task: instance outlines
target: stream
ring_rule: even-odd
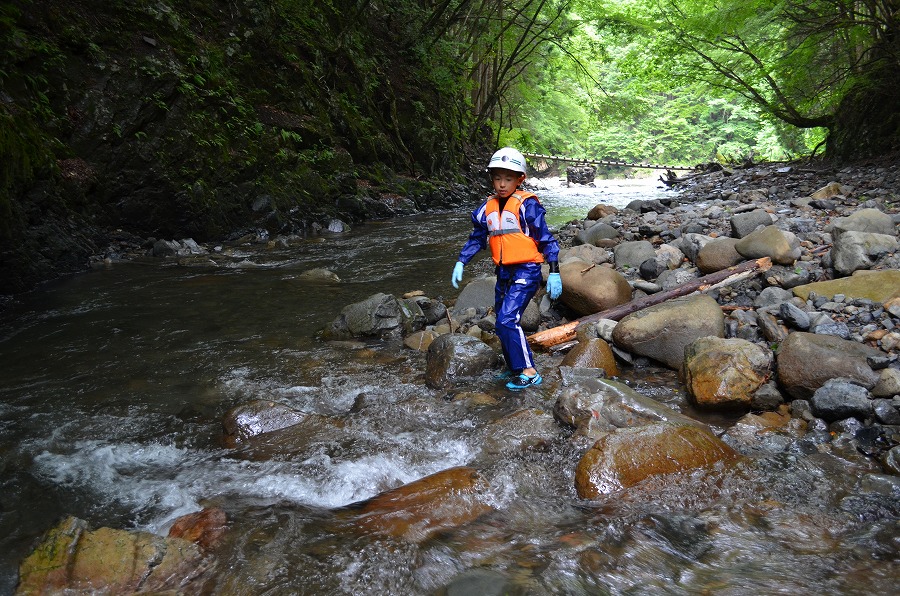
[[[611,498],[585,502],[575,494],[572,478],[583,447],[563,439],[543,450],[516,452],[484,449],[485,427],[523,407],[551,409],[560,383],[552,355],[537,355],[546,383],[514,397],[486,375],[458,388],[486,392],[500,400],[497,406],[476,408],[423,385],[424,356],[391,342],[368,341],[363,345],[322,342],[315,335],[347,305],[379,292],[397,294],[421,289],[429,297],[452,299],[459,293],[450,286],[451,269],[471,227],[467,209],[358,225],[348,233],[311,238],[293,247],[222,246],[213,259],[147,259],[111,264],[16,297],[0,318],[0,594],[14,593],[20,564],[45,532],[67,514],[101,527],[140,529],[164,535],[177,517],[214,504],[228,513],[229,528],[209,594],[715,594],[891,593],[898,584],[898,523],[859,478],[871,471],[839,457],[790,452],[745,461],[727,473],[709,469],[651,481]],[[490,514],[418,544],[344,531],[332,511],[452,466],[474,466],[490,481]],[[345,421],[340,433],[312,441],[291,458],[241,453],[222,444],[222,416],[229,408],[260,398]],[[632,200],[670,194],[652,180],[598,180],[597,189],[554,186],[539,192],[552,227],[582,217],[598,202],[622,207]],[[673,372],[653,368],[625,373],[626,380],[641,392],[683,409],[683,395]],[[341,283],[304,283],[299,274],[317,266],[334,271]]]

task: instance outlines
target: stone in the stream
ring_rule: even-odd
[[[684,358],[684,348],[697,339],[709,336],[724,337],[724,316],[718,303],[708,295],[698,295],[672,299],[663,303],[635,312],[623,318],[613,330],[613,339],[616,346],[633,353],[651,358],[677,370],[682,366]]]
[[[728,339],[713,337],[699,338],[685,348],[685,361],[684,365],[685,381],[690,397],[700,407],[710,409],[720,409],[749,408],[754,394],[771,376],[774,359],[772,352],[752,342],[738,338]]]
[[[840,377],[853,379],[868,389],[874,387],[880,376],[867,365],[866,357],[879,356],[881,351],[866,345],[831,335],[824,335],[801,332],[795,332],[789,334],[780,347],[777,358],[778,381],[788,394],[797,399],[807,399],[829,379]]]
[[[624,303],[630,301],[632,293],[631,288],[627,281],[621,274],[614,270],[603,266],[598,266],[580,261],[573,261],[560,265],[560,273],[563,286],[561,301],[567,306],[580,315],[587,315],[606,310]]]
[[[695,426],[685,426],[665,424],[654,424],[635,428],[616,430],[599,439],[584,455],[577,465],[575,477],[576,491],[581,498],[592,499],[633,486],[651,476],[675,473],[691,469],[707,467],[721,461],[731,461],[738,457],[732,448],[710,433]]]
[[[559,366],[602,369],[608,377],[618,376],[619,372],[614,355],[608,343],[600,338],[587,338],[578,342],[565,356]]]
[[[181,538],[165,538],[148,532],[119,530],[103,527],[93,530],[89,529],[86,521],[69,516],[51,530],[40,545],[20,564],[17,594],[120,594],[176,592],[181,593],[200,593],[200,577],[215,563],[212,556],[203,553],[197,544]]]
[[[561,437],[561,429],[550,412],[532,408],[520,410],[496,420],[488,425],[482,447],[483,453],[494,455],[513,455],[520,451],[533,450],[545,450]]]
[[[832,422],[852,417],[862,420],[873,417],[874,411],[874,406],[871,395],[867,389],[845,379],[834,378],[828,380],[814,392],[810,399],[810,403],[813,415],[828,422]]]
[[[485,311],[489,308],[493,307],[495,303],[495,291],[496,279],[493,275],[488,277],[481,277],[474,279],[465,285],[452,308],[452,314],[456,315],[470,308],[481,309]]]
[[[279,403],[265,400],[256,400],[248,403],[239,405],[227,411],[223,418],[223,424],[226,445],[232,446],[240,442],[260,434],[277,430],[298,424],[309,415]]]
[[[183,515],[175,520],[168,533],[168,537],[185,539],[198,545],[205,551],[210,551],[220,543],[227,529],[227,517],[225,511],[218,507],[210,507],[194,513]]]
[[[333,272],[324,268],[314,268],[300,273],[297,277],[299,280],[312,283],[316,283],[341,282],[340,278]]]
[[[361,336],[383,336],[396,332],[410,333],[422,328],[425,323],[425,315],[414,299],[398,299],[393,295],[377,293],[364,300],[344,307],[340,315],[322,332],[326,339],[345,339]]]
[[[444,388],[450,386],[459,378],[475,376],[492,366],[497,357],[495,351],[481,340],[465,334],[454,333],[442,335],[432,342],[427,352],[425,379],[428,386],[434,388]]]
[[[363,532],[399,538],[411,542],[420,542],[439,532],[460,526],[471,521],[492,510],[487,497],[488,485],[476,469],[468,467],[453,467],[379,494],[361,503],[350,506],[340,512],[340,517],[349,517],[352,524]]]

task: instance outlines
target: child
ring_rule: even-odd
[[[473,231],[462,249],[450,279],[456,289],[462,278],[463,267],[477,252],[489,245],[496,268],[495,304],[496,332],[500,340],[508,369],[497,377],[501,379],[508,379],[507,388],[517,390],[541,384],[542,378],[534,366],[533,356],[519,321],[522,314],[542,282],[541,264],[546,259],[550,268],[547,286],[551,299],[557,299],[563,291],[558,264],[558,242],[546,226],[544,209],[534,194],[518,189],[526,177],[526,164],[524,156],[515,149],[507,147],[494,152],[488,167],[495,193],[472,213]]]

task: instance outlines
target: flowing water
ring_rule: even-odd
[[[499,405],[479,408],[423,385],[424,356],[392,342],[326,343],[314,335],[346,305],[378,292],[399,294],[418,289],[433,297],[454,297],[449,273],[469,228],[468,213],[463,210],[360,225],[350,233],[313,239],[293,247],[225,246],[211,259],[117,263],[50,285],[17,299],[0,317],[0,593],[14,592],[19,564],[46,530],[67,514],[83,518],[93,525],[165,533],[176,517],[214,504],[228,512],[229,529],[209,591],[218,594],[502,594],[887,593],[897,588],[897,508],[861,488],[853,461],[791,452],[749,460],[729,470],[711,470],[651,481],[609,499],[579,500],[573,488],[574,468],[585,447],[564,437],[547,448],[524,451],[485,446],[490,424],[525,407],[550,410],[559,384],[551,355],[538,355],[548,378],[544,386],[512,397],[486,375],[458,388],[494,395]],[[444,469],[462,465],[475,466],[487,480],[490,514],[419,543],[359,533],[334,510]],[[222,442],[222,415],[232,406],[264,398],[341,422],[284,451],[269,453],[226,448]],[[666,193],[649,181],[608,181],[596,189],[551,188],[540,192],[553,226],[578,217],[599,201],[617,205]],[[626,379],[644,393],[681,406],[681,393],[672,373],[650,369]],[[316,266],[335,271],[341,283],[305,283],[298,274]]]

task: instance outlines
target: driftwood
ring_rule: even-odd
[[[601,312],[585,316],[565,324],[533,334],[526,339],[534,346],[545,349],[575,338],[578,325],[603,319],[619,320],[629,314],[674,298],[683,296],[696,292],[703,292],[729,285],[770,269],[772,265],[771,258],[766,257],[756,260],[746,261],[740,264],[690,281],[675,288],[642,297]]]

